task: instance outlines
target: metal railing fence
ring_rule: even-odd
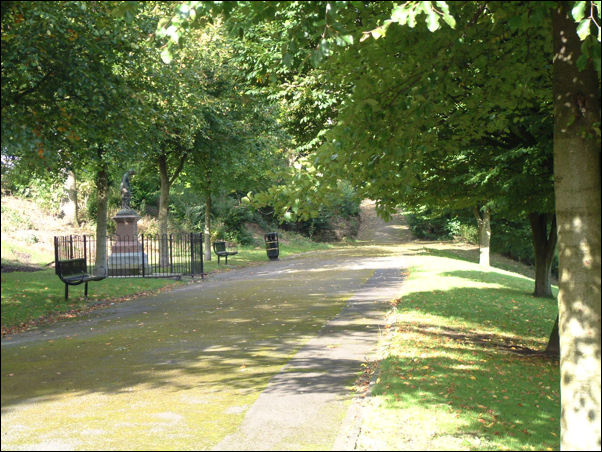
[[[109,277],[164,277],[203,276],[204,271],[203,258],[203,233],[180,233],[178,234],[142,234],[130,237],[124,236],[109,236],[106,241],[107,259],[105,266]],[[55,260],[63,260],[77,258],[85,258],[88,273],[95,274],[96,260],[96,241],[94,235],[66,236],[55,237]]]

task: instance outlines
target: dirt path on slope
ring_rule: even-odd
[[[364,200],[360,206],[360,227],[358,233],[358,240],[378,244],[401,244],[412,240],[411,233],[403,217],[399,215],[393,216],[390,222],[386,222],[377,215],[375,202],[371,200]]]

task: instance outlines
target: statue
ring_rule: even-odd
[[[130,181],[130,176],[134,174],[134,170],[130,169],[123,175],[120,186],[120,190],[122,199],[122,209],[130,209],[131,192]]]

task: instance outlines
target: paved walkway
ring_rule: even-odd
[[[317,336],[311,339],[272,380],[247,413],[239,430],[216,445],[215,450],[297,450],[304,449],[313,444],[320,449],[331,445],[336,450],[350,448],[354,442],[352,426],[344,425],[344,417],[352,394],[350,387],[362,369],[361,364],[370,358],[375,348],[383,324],[388,301],[394,298],[401,281],[399,270],[391,260],[392,268],[378,269],[370,280],[348,300],[347,306],[336,318],[326,324]],[[337,433],[334,443],[332,437]],[[341,427],[334,431],[332,427]]]
[[[130,449],[299,450],[352,449],[354,444],[354,408],[351,388],[365,361],[373,357],[389,302],[400,290],[403,262],[394,247],[404,232],[398,218],[386,225],[375,216],[372,205],[364,205],[360,238],[364,240],[363,246],[318,253],[214,275],[198,285],[179,288],[166,294],[141,299],[96,312],[86,318],[63,322],[2,341],[2,448],[17,450]],[[296,333],[299,322],[322,318],[340,298],[346,300],[343,308],[333,319],[315,327],[311,335]]]

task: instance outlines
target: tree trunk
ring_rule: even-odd
[[[212,202],[211,195],[210,191],[206,191],[205,219],[204,232],[205,261],[211,261],[212,250],[211,249],[211,210]]]
[[[479,232],[479,249],[480,253],[479,258],[479,264],[486,267],[490,267],[490,240],[491,236],[490,215],[490,208],[485,207],[482,215],[477,207],[474,208],[474,213],[477,220]]]
[[[64,186],[64,195],[61,201],[61,210],[67,221],[75,225],[80,226],[78,211],[77,181],[76,180],[74,171],[69,171]]]
[[[96,176],[97,201],[96,236],[96,258],[94,271],[96,275],[106,275],[108,271],[107,264],[107,234],[108,212],[108,171],[106,163],[102,159],[104,151],[100,147],[97,152],[99,161]]]
[[[159,238],[160,244],[159,251],[160,255],[159,262],[160,266],[165,266],[169,265],[168,227],[168,216],[169,198],[170,182],[167,167],[167,157],[165,153],[161,153],[158,158],[160,182],[160,192],[158,217],[159,223]]]
[[[571,15],[571,4],[560,2],[553,9],[554,56],[553,73],[554,113],[554,173],[559,255],[559,317],[561,392],[561,450],[601,450],[601,279],[601,191],[599,143],[593,130],[594,124],[600,121],[600,95],[597,75],[589,58],[585,70],[578,71],[577,60],[581,54],[581,43],[576,33],[576,25]]]
[[[73,194],[72,192],[74,207],[74,218],[75,222],[78,227],[82,225],[81,224],[79,212],[79,203],[78,188],[76,176],[75,171],[72,171],[73,181]]]
[[[558,315],[557,315],[552,331],[550,335],[547,347],[545,353],[557,357],[559,356],[560,348],[559,340],[558,323]]]
[[[547,229],[549,214],[530,213],[528,216],[530,221],[534,248],[536,273],[535,271],[535,284],[534,295],[538,297],[553,298],[551,283],[551,271],[557,239],[557,233],[556,216],[552,214],[552,221],[549,233]]]

